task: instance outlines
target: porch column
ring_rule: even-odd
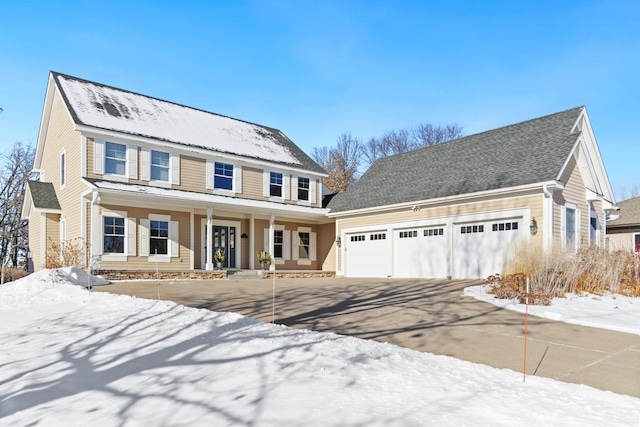
[[[213,209],[208,207],[207,212],[207,219],[206,242],[206,270],[213,270],[212,247],[213,242],[212,227]]]
[[[275,271],[275,267],[274,246],[274,226],[275,218],[274,214],[270,214],[269,229],[269,252],[271,256],[272,261],[270,265],[270,269],[271,271]]]
[[[101,242],[100,235],[101,229],[99,218],[99,213],[100,199],[99,195],[97,191],[93,191],[91,205],[91,230],[90,234],[91,238],[91,252],[89,262],[90,264],[96,261],[98,256],[101,252]]]
[[[256,255],[255,246],[255,220],[253,215],[250,215],[249,222],[249,250],[250,254],[249,259],[249,269],[253,270],[255,266]]]

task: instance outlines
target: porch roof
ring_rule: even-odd
[[[296,218],[312,219],[317,221],[332,222],[327,216],[329,210],[325,208],[318,208],[265,201],[238,198],[234,197],[147,186],[84,178],[87,183],[98,191],[102,199],[101,203],[128,205],[139,207],[145,205],[159,209],[172,210],[206,209],[211,208],[215,210],[236,211],[247,214],[268,215],[272,214]],[[110,195],[116,196],[111,200]]]

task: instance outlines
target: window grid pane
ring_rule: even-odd
[[[168,255],[168,247],[169,223],[166,221],[150,220],[150,243],[149,247],[151,255]]]
[[[104,254],[124,254],[124,239],[125,235],[124,218],[110,217],[104,217],[103,220],[104,224],[103,233],[103,250]]]
[[[272,172],[270,174],[270,195],[274,197],[282,197],[282,183],[283,177],[282,173]]]
[[[119,144],[107,142],[105,150],[105,171],[107,174],[124,175],[126,174],[126,146],[122,144]]]
[[[214,169],[214,188],[219,189],[232,190],[233,186],[233,165],[219,162],[215,162]]]
[[[281,230],[274,230],[274,257],[277,258],[282,258],[283,256],[283,231]]]

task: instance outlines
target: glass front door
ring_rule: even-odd
[[[213,244],[211,249],[212,253],[212,258],[215,266],[216,262],[214,255],[219,248],[223,253],[225,257],[225,261],[222,263],[222,267],[227,268],[236,268],[235,250],[236,240],[236,227],[228,226],[222,226],[212,225]]]

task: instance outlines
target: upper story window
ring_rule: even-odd
[[[170,174],[170,157],[169,153],[157,151],[151,150],[151,165],[150,176],[151,180],[169,182]]]
[[[303,177],[298,177],[298,200],[305,201],[309,201],[309,191],[310,189],[309,178]]]
[[[127,149],[126,145],[109,142],[105,142],[105,173],[109,174],[126,176],[126,155]]]
[[[233,176],[234,166],[231,164],[219,162],[215,162],[214,169],[214,189],[233,190]]]
[[[283,185],[283,174],[278,172],[270,172],[270,196],[275,197],[283,197],[283,193],[282,189]]]

